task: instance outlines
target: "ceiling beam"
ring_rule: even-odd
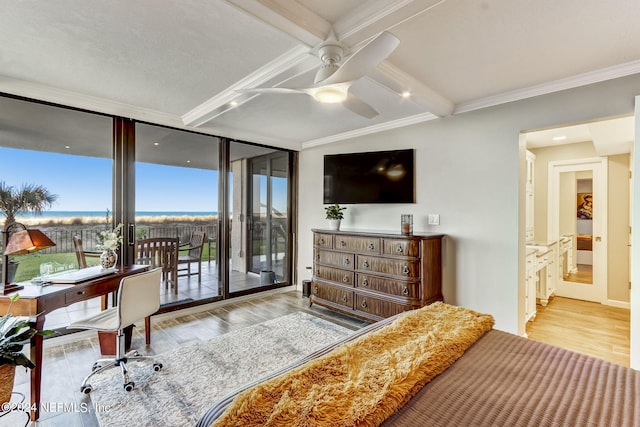
[[[313,47],[324,41],[331,31],[332,25],[309,9],[296,1],[258,0],[226,0],[231,4],[269,25],[282,31],[309,47]]]
[[[370,77],[393,90],[400,95],[405,91],[411,93],[411,99],[427,111],[439,117],[444,117],[453,114],[455,106],[453,102],[446,98],[389,62],[385,61],[369,74]]]

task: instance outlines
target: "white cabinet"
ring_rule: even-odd
[[[526,199],[525,204],[526,205],[525,212],[525,239],[527,243],[533,242],[535,237],[534,232],[534,182],[535,162],[536,156],[528,150],[526,152],[526,176],[525,195]]]
[[[536,269],[537,261],[536,250],[532,249],[527,249],[526,261],[525,280],[525,322],[533,320],[536,314],[536,305],[537,283]]]
[[[551,296],[555,294],[559,276],[558,247],[558,242],[548,242],[550,243],[527,245],[527,249],[536,249],[536,295],[542,306],[546,306]]]

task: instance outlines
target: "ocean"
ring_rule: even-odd
[[[16,216],[16,219],[28,219],[37,218],[41,220],[44,219],[80,218],[88,217],[93,218],[106,218],[106,211],[45,211],[40,214],[32,213],[34,212],[22,213]],[[176,211],[136,211],[136,217],[170,217],[183,216],[198,217],[217,216],[217,212]]]

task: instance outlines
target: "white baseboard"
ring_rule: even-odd
[[[607,300],[606,305],[619,308],[628,309],[630,310],[630,302],[613,300]]]

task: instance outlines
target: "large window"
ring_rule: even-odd
[[[6,215],[14,213],[16,221],[30,228],[38,228],[56,243],[55,247],[37,253],[10,257],[9,277],[15,274],[14,281],[36,280],[43,273],[53,272],[77,267],[72,236],[81,236],[86,250],[95,247],[95,234],[103,229],[112,206],[112,167],[111,118],[103,116],[9,98],[0,98],[0,179],[5,189],[11,191],[14,196],[5,195],[8,199],[19,198],[23,191],[40,187],[56,199],[51,204],[43,203],[41,215],[30,211],[7,212],[6,207],[12,204],[12,200],[5,200],[0,223],[7,226]],[[97,264],[97,258],[89,261]]]
[[[205,236],[198,256],[178,269],[190,267],[191,276],[179,270],[176,282],[160,288],[163,305],[191,305],[287,285],[291,282],[292,251],[291,232],[291,167],[293,153],[287,151],[68,108],[8,97],[0,97],[0,178],[3,188],[18,192],[25,187],[42,186],[52,198],[52,204],[43,203],[41,216],[30,212],[18,212],[15,219],[29,227],[41,229],[57,246],[33,254],[10,257],[14,281],[38,281],[42,275],[80,267],[74,249],[74,236],[80,237],[85,251],[96,251],[96,234],[114,222],[124,222],[125,243],[119,259],[125,262],[135,261],[135,242],[143,238],[162,237],[177,239],[181,245],[180,258],[195,256],[189,249],[193,237],[202,232]],[[87,258],[87,264],[98,264],[98,258]],[[0,210],[0,226],[4,226],[5,217]]]
[[[218,261],[217,241],[218,225],[218,200],[219,138],[144,124],[136,124],[135,203],[136,238],[177,237],[182,246],[179,259],[184,262],[178,266],[178,279],[167,285],[175,291],[165,293],[163,303],[197,299],[214,298],[222,295],[217,265]],[[196,247],[188,248],[195,231],[204,232],[203,244],[200,249]],[[200,262],[188,262],[188,255],[200,257]]]

